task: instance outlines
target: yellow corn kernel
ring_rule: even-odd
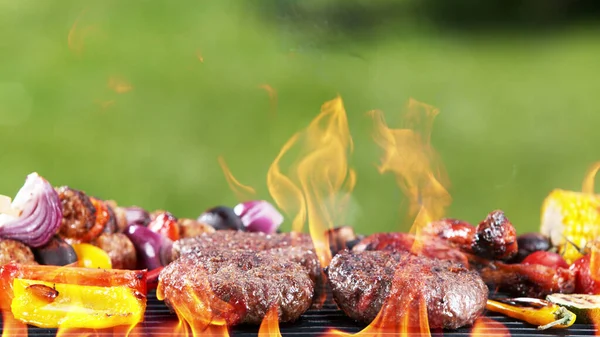
[[[569,264],[581,256],[580,250],[584,248],[587,244],[597,238],[600,231],[600,195],[562,190],[556,189],[550,193],[543,203],[541,215],[541,227],[540,232],[550,238],[553,245],[558,247],[559,252]]]

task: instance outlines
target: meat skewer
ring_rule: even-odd
[[[443,239],[455,246],[464,252],[493,260],[508,260],[518,252],[518,248],[516,230],[502,211],[496,210],[489,213],[485,219],[476,227],[473,226],[464,221],[453,219],[444,219],[432,222],[423,228],[422,235],[438,237]]]

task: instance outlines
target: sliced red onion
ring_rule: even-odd
[[[172,261],[172,250],[173,242],[169,239],[157,233],[153,232],[146,227],[139,225],[132,225],[127,227],[124,233],[131,241],[135,247],[138,258],[138,268],[153,270],[162,266],[165,266]]]
[[[50,183],[36,173],[31,173],[27,178],[25,183],[15,197],[10,207],[20,212],[20,215],[16,216],[7,214],[0,214],[0,238],[9,239],[20,241],[31,247],[40,247],[49,242],[52,237],[57,231],[61,223],[62,217],[62,212],[61,203],[58,195]]]
[[[251,201],[238,204],[234,207],[234,211],[241,219],[247,231],[252,232],[262,232],[268,234],[275,233],[284,220],[283,216],[273,205],[266,201],[262,200]]]
[[[127,225],[136,225],[147,226],[151,220],[150,215],[147,211],[140,207],[134,206],[124,208],[127,221]]]

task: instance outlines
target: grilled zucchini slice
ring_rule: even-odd
[[[578,294],[550,294],[546,299],[551,302],[564,307],[568,310],[576,314],[577,318],[576,323],[600,323],[600,295]]]

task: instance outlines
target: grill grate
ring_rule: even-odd
[[[346,317],[343,312],[338,309],[334,303],[328,301],[321,309],[308,311],[296,322],[292,324],[282,324],[280,328],[282,336],[319,336],[329,329],[332,328],[351,333],[359,332],[364,326]],[[131,332],[130,337],[173,336],[173,327],[177,319],[164,304],[156,299],[154,291],[149,294],[145,320],[142,324]],[[489,312],[486,316],[502,324],[510,331],[511,335],[516,337],[523,336],[531,337],[554,336],[594,336],[596,331],[593,325],[585,324],[576,324],[567,329],[540,331],[535,327],[498,314]],[[244,337],[257,336],[258,330],[257,326],[238,326],[230,329],[230,336],[235,337]],[[55,329],[45,329],[29,327],[29,337],[53,337],[57,334]],[[432,336],[469,336],[471,328],[463,328],[455,331],[432,331]],[[110,331],[99,331],[88,336],[106,337],[115,335]],[[505,330],[488,330],[487,336],[501,336]],[[61,337],[68,337],[81,336],[81,333],[65,332]],[[17,337],[11,333],[9,336]]]

